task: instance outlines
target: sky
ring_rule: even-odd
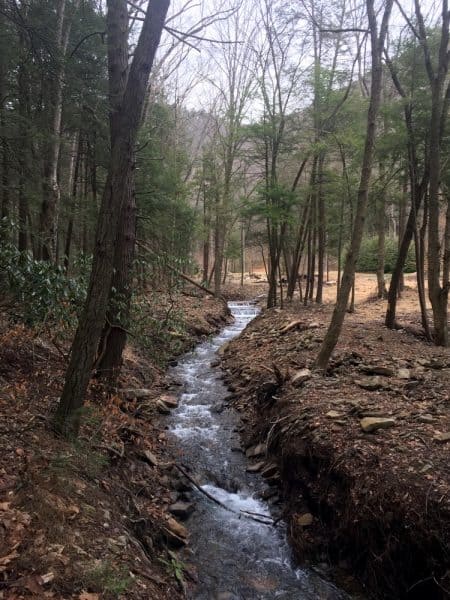
[[[217,87],[222,77],[217,66],[225,46],[208,40],[225,39],[233,32],[230,23],[222,19],[204,28],[198,35],[206,39],[186,38],[190,45],[183,44],[166,32],[162,41],[159,56],[164,56],[174,43],[178,44],[165,59],[162,70],[169,75],[164,83],[170,100],[182,99],[187,107],[192,110],[210,110],[214,103],[217,107]],[[185,32],[210,16],[230,8],[232,3],[221,0],[172,0],[168,25],[179,32]],[[264,5],[264,0],[238,0],[240,5],[239,14],[239,27],[243,27],[247,22],[254,23]],[[394,4],[389,31],[389,44],[408,30],[398,6]],[[298,41],[290,51],[290,60],[293,66],[298,60],[300,44],[311,34],[311,25],[303,21],[299,21]],[[428,24],[436,21],[439,17],[441,2],[432,0],[421,0],[423,13]],[[348,44],[347,51],[341,55],[341,61],[351,63],[356,52],[355,34],[347,34]],[[305,12],[302,0],[278,3],[286,10]],[[261,29],[252,33],[250,43],[256,47],[264,46],[265,36]],[[312,51],[303,47],[302,68],[305,72],[313,63]],[[262,110],[262,103],[256,99],[249,105],[250,117],[255,118]],[[398,0],[402,8],[409,16],[414,14],[414,0]],[[364,4],[364,0],[345,0],[348,7],[353,6],[352,14],[356,13]],[[331,13],[327,26],[332,27],[337,25]],[[308,98],[300,98],[297,93],[298,102],[308,102]],[[366,62],[370,60],[368,49],[364,53]],[[312,0],[305,0],[307,6]],[[381,0],[377,6],[382,6]],[[327,22],[327,12],[324,18]]]

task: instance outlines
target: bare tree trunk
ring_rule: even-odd
[[[406,203],[408,180],[408,176],[406,171],[405,176],[403,182],[403,187],[402,192],[399,203],[398,226],[398,251],[399,251],[402,238],[404,234],[406,222]],[[399,295],[403,292],[404,288],[404,276],[403,271],[400,276],[399,286],[398,291]]]
[[[385,190],[383,189],[379,195],[377,205],[377,232],[378,236],[377,249],[377,268],[376,272],[377,278],[377,296],[379,299],[386,298],[387,294],[384,275],[385,265],[385,217],[386,201]]]
[[[18,129],[19,131],[19,143],[20,151],[18,159],[19,169],[18,194],[18,249],[23,252],[28,251],[28,240],[27,221],[29,214],[28,200],[26,190],[27,172],[29,156],[29,131],[28,127],[29,119],[29,81],[26,63],[25,51],[22,46],[22,53],[20,62],[18,68],[17,80],[19,97],[19,112],[20,120]],[[21,47],[24,43],[24,35],[21,30],[20,35]]]
[[[448,346],[449,342],[448,329],[448,302],[449,288],[447,284],[441,287],[440,276],[441,246],[439,232],[440,200],[441,156],[442,138],[444,130],[446,117],[444,111],[448,110],[448,106],[443,97],[444,86],[448,71],[449,57],[448,51],[450,14],[448,8],[448,0],[442,0],[442,25],[438,64],[434,72],[426,37],[425,27],[421,16],[419,2],[415,0],[416,12],[421,39],[421,44],[425,54],[425,62],[430,79],[432,102],[430,125],[429,154],[429,175],[428,240],[428,289],[433,312],[434,338],[435,344],[439,346]]]
[[[245,226],[243,221],[242,220],[241,227],[241,273],[240,284],[242,288],[244,284],[245,263],[246,261],[245,250]]]
[[[444,237],[443,267],[443,288],[448,290],[450,286],[450,196],[447,196],[447,200],[446,219]]]
[[[113,272],[115,243],[117,238],[119,219],[128,191],[133,159],[133,152],[137,137],[148,81],[169,5],[169,0],[154,0],[148,7],[133,57],[121,108],[117,113],[112,113],[113,129],[116,133],[111,148],[111,157],[98,220],[92,270],[85,304],[73,343],[63,391],[55,417],[55,425],[58,431],[69,436],[77,435],[80,422],[80,413],[91,374],[100,337],[105,320]],[[108,36],[108,57],[111,67],[127,68],[121,61],[120,30],[127,11],[127,0],[109,0],[107,28]],[[119,49],[119,59],[115,61],[114,56]]]
[[[60,190],[58,178],[58,168],[61,144],[61,131],[65,66],[66,55],[71,26],[71,20],[73,15],[67,16],[67,9],[66,0],[57,0],[57,17],[55,39],[56,62],[55,73],[50,82],[49,115],[48,146],[44,163],[43,197],[40,222],[42,245],[41,255],[44,260],[55,260],[57,232],[58,213],[60,201]],[[78,10],[79,0],[74,0],[72,7],[74,13]]]
[[[134,160],[133,152],[132,165],[129,171],[123,198],[115,246],[114,259],[114,269],[109,296],[107,313],[99,343],[98,356],[96,363],[96,374],[103,379],[107,380],[111,386],[115,384],[122,365],[122,355],[126,344],[128,323],[131,306],[133,270],[136,234],[136,207],[133,182]],[[110,47],[109,73],[111,85],[110,104],[112,109],[110,125],[111,142],[113,145],[120,134],[114,114],[119,114],[122,106],[126,89],[128,70],[127,64],[129,47],[128,40],[128,20],[124,5],[120,13],[120,29],[116,30],[116,41],[113,57]]]
[[[211,220],[209,208],[204,194],[203,203],[203,218],[204,234],[205,238],[203,244],[203,273],[202,280],[205,284],[208,282],[209,266],[210,251],[211,237]]]
[[[133,264],[135,253],[136,227],[136,207],[135,196],[132,181],[132,172],[130,172],[130,180],[128,184],[127,195],[121,213],[118,237],[116,241],[114,263],[114,270],[107,314],[99,345],[99,355],[96,365],[97,376],[107,380],[111,385],[115,385],[123,361],[122,356],[126,345],[132,294]]]
[[[312,261],[312,230],[311,219],[310,217],[308,223],[307,246],[306,273],[306,284],[304,296],[303,300],[304,306],[307,306],[310,295],[311,283],[311,273],[312,269],[311,265]]]
[[[317,236],[317,201],[316,194],[314,194],[314,198],[312,208],[311,231],[311,248],[310,267],[309,280],[310,284],[309,291],[309,299],[312,303],[314,295],[315,280],[316,260]]]
[[[379,33],[374,5],[374,0],[366,0],[372,53],[371,89],[367,119],[367,130],[362,163],[361,176],[357,199],[356,211],[350,247],[345,262],[340,290],[330,324],[315,363],[318,368],[325,370],[339,338],[344,320],[350,292],[354,276],[363,234],[368,200],[368,193],[371,177],[376,129],[376,122],[378,115],[380,103],[382,82],[382,65],[381,61],[393,0],[387,0],[385,6]]]
[[[1,179],[1,204],[0,217],[6,221],[10,218],[10,178],[9,159],[10,153],[8,147],[6,125],[5,105],[7,96],[5,92],[6,88],[6,66],[2,57],[0,55],[0,127],[2,176]],[[2,238],[9,237],[9,226],[6,222],[2,224]],[[0,19],[0,24],[3,22]]]
[[[225,263],[223,276],[222,281],[222,285],[225,285],[227,276],[228,274],[228,270],[229,260],[227,256],[225,259]]]
[[[69,208],[69,219],[67,229],[64,252],[64,269],[68,271],[70,260],[70,255],[73,231],[76,204],[78,188],[78,181],[81,159],[82,145],[81,132],[77,132],[74,137],[72,148],[72,154],[69,175],[69,182],[68,187],[70,207]]]
[[[325,156],[323,152],[319,155],[318,166],[318,173],[317,206],[317,226],[318,248],[318,254],[317,258],[318,262],[318,277],[316,295],[316,303],[322,304],[323,299],[323,288],[326,246],[326,225],[325,202],[323,191],[324,162]]]
[[[223,215],[223,204],[218,192],[216,195],[215,210],[216,208],[215,223],[214,246],[214,292],[217,297],[219,297],[221,293],[221,285],[222,273],[223,255],[225,234],[224,229],[225,225]]]

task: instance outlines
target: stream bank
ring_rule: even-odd
[[[51,419],[63,385],[70,339],[55,345],[53,336],[60,331],[56,328],[48,332],[18,324],[7,312],[0,312],[0,600],[50,599],[57,600],[113,600],[120,597],[129,600],[176,600],[184,597],[166,546],[164,528],[170,515],[167,510],[172,498],[169,474],[172,458],[156,402],[167,390],[164,366],[197,343],[218,332],[230,320],[224,303],[209,297],[202,297],[194,290],[185,289],[179,294],[159,293],[148,299],[150,323],[158,323],[159,338],[152,336],[153,348],[143,347],[133,338],[125,351],[125,361],[117,394],[109,394],[94,378],[88,390],[80,435],[75,444],[54,436]]]
[[[178,462],[194,483],[194,491],[184,477],[179,477],[179,493],[174,496],[175,504],[169,509],[176,515],[181,515],[185,518],[192,512],[185,524],[189,538],[189,545],[179,555],[189,573],[195,571],[197,581],[188,596],[196,600],[256,600],[277,598],[282,599],[313,600],[320,598],[331,600],[344,599],[346,595],[311,569],[300,569],[294,565],[280,513],[277,489],[278,477],[277,472],[267,472],[265,479],[250,466],[245,454],[241,451],[240,438],[242,423],[235,411],[228,408],[227,393],[218,364],[217,352],[222,353],[227,344],[255,317],[258,311],[252,303],[243,301],[228,303],[235,321],[213,338],[201,344],[191,353],[185,356],[171,371],[171,377],[180,382],[179,407],[173,411],[167,422],[174,447],[179,454]],[[264,454],[265,450],[260,447],[255,456]]]
[[[371,302],[359,307],[357,314],[349,316],[327,376],[323,378],[310,369],[321,342],[330,314],[330,307],[271,309],[258,316],[240,336],[227,346],[222,361],[234,406],[247,424],[243,433],[245,447],[265,443],[269,449],[266,460],[275,462],[280,474],[290,541],[300,563],[325,561],[357,576],[370,596],[386,599],[445,599],[449,591],[450,481],[448,456],[450,357],[447,350],[429,345],[407,332],[390,331],[379,325],[377,304]]]

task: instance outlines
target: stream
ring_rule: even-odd
[[[230,302],[229,306],[235,321],[213,338],[198,345],[194,351],[186,355],[170,372],[182,384],[178,406],[168,421],[169,431],[180,456],[180,462],[199,479],[203,489],[231,510],[227,510],[213,502],[198,491],[190,492],[195,502],[195,510],[185,523],[190,533],[190,543],[180,556],[184,562],[197,565],[198,582],[190,597],[194,600],[244,600],[287,599],[312,600],[349,598],[342,592],[311,569],[295,567],[282,522],[275,527],[260,521],[270,520],[272,506],[260,496],[267,487],[262,475],[247,473],[248,461],[240,449],[239,428],[242,424],[238,414],[225,406],[224,400],[229,393],[222,381],[220,367],[210,366],[217,358],[216,352],[221,345],[238,335],[258,313],[258,308],[250,302]],[[242,512],[256,513],[256,521],[249,515],[245,516]]]

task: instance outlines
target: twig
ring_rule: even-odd
[[[221,507],[230,512],[236,512],[227,506],[210,494],[199,485],[180,465],[174,464],[175,467],[193,484],[195,488],[203,494],[209,499]]]
[[[244,517],[266,525],[275,525],[275,522],[270,517],[263,515],[265,519],[271,519],[271,522],[256,517],[257,513],[252,513],[249,511],[240,510],[239,512],[232,509],[224,504],[219,500],[210,494],[199,485],[180,465],[174,464],[174,465],[194,486],[198,491],[204,495],[210,500],[222,508],[240,517]]]

